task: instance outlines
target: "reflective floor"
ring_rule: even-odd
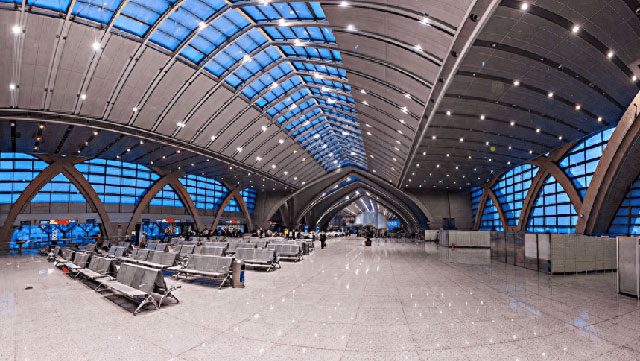
[[[179,282],[184,286],[176,292],[182,303],[133,316],[123,307],[63,274],[39,257],[0,257],[0,360],[261,360],[640,360],[640,307],[635,299],[615,294],[615,273],[606,273],[549,277],[543,274],[490,261],[484,250],[450,250],[411,244],[377,243],[365,249],[357,239],[329,240],[329,248],[317,251],[300,263],[285,263],[277,272],[248,272],[246,289],[218,289],[209,286]]]

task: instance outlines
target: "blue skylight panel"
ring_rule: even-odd
[[[28,0],[26,4],[36,6],[38,7],[48,9],[62,12],[66,12],[70,4],[71,0]],[[1,1],[6,2],[12,3],[13,1]],[[19,1],[15,1],[17,3],[22,3]]]
[[[297,57],[309,59],[330,60],[336,63],[341,63],[342,61],[341,55],[339,51],[331,49],[313,47],[311,46],[305,46],[305,47],[289,45],[283,45],[279,48],[289,57]]]
[[[243,93],[247,98],[251,99],[268,87],[270,87],[274,90],[281,86],[277,85],[274,89],[273,87],[278,81],[285,76],[293,71],[292,66],[288,63],[284,63],[270,70],[249,84],[243,89]]]
[[[282,57],[280,53],[274,47],[270,47],[251,58],[250,61],[241,60],[242,65],[224,79],[235,88],[236,88],[250,78],[262,71],[271,64]]]
[[[289,107],[294,103],[307,96],[311,94],[307,88],[302,89],[297,91],[282,101],[276,104],[266,112],[271,116],[275,116],[278,113]]]
[[[152,41],[170,50],[175,50],[179,44],[183,41],[198,28],[200,22],[205,21],[225,6],[225,3],[221,0],[185,0],[178,9],[171,13],[171,15],[159,25],[157,30],[150,36]]]
[[[209,71],[216,76],[219,77],[225,73],[226,71],[234,66],[237,66],[246,53],[250,53],[268,41],[261,32],[256,29],[252,29],[247,33],[241,36],[234,42],[225,47],[223,50],[219,51],[205,67]]]
[[[105,24],[109,22],[120,3],[120,0],[83,0],[76,2],[72,10],[72,14],[82,18],[84,18]],[[65,0],[61,3],[67,2]]]
[[[334,81],[327,79],[318,79],[314,77],[310,76],[303,76],[304,81],[309,84],[314,84],[320,86],[324,86],[337,89],[346,92],[351,92],[351,86],[347,84],[340,82]]]
[[[210,25],[199,31],[197,35],[193,38],[189,44],[181,53],[185,57],[193,62],[198,63],[206,56],[210,54],[222,44],[243,29],[249,26],[249,21],[237,11],[231,10],[225,13]]]
[[[290,134],[295,137],[310,129],[324,121],[325,121],[325,119],[321,117],[318,118],[308,123],[310,124],[299,128]]]
[[[310,119],[323,112],[318,108],[313,108],[313,109],[305,113],[297,119],[291,123],[287,124],[286,129],[289,131],[296,128],[296,127]]]
[[[332,66],[321,64],[315,64],[299,61],[295,61],[297,62],[293,62],[295,68],[300,71],[305,71],[313,73],[318,73],[331,76],[338,77],[346,79],[346,72],[344,69],[338,68]]]
[[[302,113],[304,110],[316,104],[314,100],[309,100],[297,106],[297,107],[289,111],[282,116],[278,118],[278,122],[281,124],[295,116]]]
[[[335,38],[330,29],[322,27],[303,27],[299,26],[287,27],[275,27],[269,26],[264,28],[265,32],[273,39],[279,41],[292,40],[297,39],[306,42],[321,42],[331,44],[335,44]]]
[[[115,21],[114,26],[119,29],[126,31],[138,36],[144,36],[150,27],[159,19],[162,14],[166,12],[175,1],[173,0],[130,0],[123,9],[120,15]]]

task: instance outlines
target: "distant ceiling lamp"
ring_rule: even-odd
[[[529,5],[528,2],[523,2],[522,4],[521,2],[520,8],[521,10],[526,11],[529,9]]]
[[[19,25],[14,25],[12,28],[12,33],[15,35],[20,35],[22,32],[22,27]]]
[[[203,21],[200,21],[198,24],[198,26],[199,30],[203,30],[207,27],[207,23]]]
[[[177,123],[176,125],[181,128],[185,127],[187,125],[183,122],[177,122]]]
[[[98,51],[101,50],[101,46],[100,42],[96,41],[95,40],[92,44],[92,48],[94,51]]]
[[[609,50],[606,55],[608,59],[612,59],[614,55],[614,51],[613,50]]]
[[[580,26],[576,24],[577,25],[573,25],[572,29],[571,27],[571,31],[573,34],[577,34],[580,30]]]

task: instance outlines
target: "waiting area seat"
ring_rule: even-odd
[[[100,278],[107,277],[115,274],[116,269],[115,264],[115,260],[111,258],[97,256],[95,255],[91,257],[88,268],[78,269],[77,271],[79,275],[87,279],[92,280],[96,280]]]
[[[194,251],[193,253],[195,254],[202,255],[207,255],[222,256],[224,255],[227,248],[226,247],[216,246],[208,246],[204,245],[206,246],[197,246]]]
[[[182,275],[186,279],[190,276],[204,277],[213,279],[220,280],[219,288],[221,288],[231,279],[231,265],[234,258],[209,255],[203,255],[193,254],[188,257],[188,260],[185,266],[177,266],[171,267],[168,269],[176,272],[175,276],[178,278]]]
[[[266,271],[270,271],[275,268],[280,268],[279,262],[275,249],[267,249],[245,248],[236,248],[235,260],[240,260],[244,262],[246,266],[259,267],[266,268]]]
[[[152,304],[158,310],[163,303],[164,299],[168,297],[173,299],[178,303],[180,302],[172,292],[180,286],[169,288],[166,284],[161,271],[145,266],[123,263],[120,268],[115,279],[111,278],[107,279],[102,278],[98,279],[99,285],[96,291],[107,289],[119,294],[138,304],[137,308],[132,312],[135,316],[145,305]],[[154,295],[160,296],[160,299],[156,302]]]
[[[303,259],[302,248],[300,244],[294,244],[274,243],[270,243],[267,245],[267,249],[275,250],[276,256],[280,259],[286,259],[290,260],[299,261]]]

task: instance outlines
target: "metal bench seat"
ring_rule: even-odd
[[[238,248],[236,251],[235,258],[238,260],[242,260],[247,266],[260,267],[266,267],[266,270],[269,271],[273,268],[280,267],[279,262],[274,249],[267,249],[245,248]]]
[[[133,262],[154,268],[163,269],[173,266],[176,262],[177,257],[179,253],[173,252],[149,251],[148,256],[146,260],[136,260]]]
[[[152,250],[166,252],[168,249],[169,244],[167,243],[159,243],[151,242],[153,243],[148,243],[145,248],[148,250]]]
[[[137,303],[138,307],[132,312],[135,316],[142,308],[148,304],[153,304],[158,310],[166,297],[173,298],[178,304],[179,301],[172,292],[179,287],[175,287],[169,288],[166,284],[161,271],[145,266],[123,263],[120,268],[115,279],[97,279],[100,284],[96,290],[107,289],[114,291]],[[157,303],[153,296],[154,294],[159,295],[160,299]]]
[[[206,246],[197,246],[194,251],[194,254],[205,255],[223,256],[225,254],[226,248],[227,247],[215,246],[208,246],[204,245]]]
[[[281,259],[289,259],[293,260],[298,261],[302,260],[302,248],[300,244],[294,244],[274,243],[270,243],[267,245],[267,249],[271,249],[275,250],[277,257]]]
[[[119,258],[123,257],[126,252],[127,247],[125,246],[119,246],[111,245],[108,252],[106,257],[112,257]]]
[[[76,252],[69,248],[64,248],[61,255],[57,256],[55,260],[55,264],[56,266],[60,266],[64,265],[68,263],[72,264],[73,258],[75,253]]]
[[[183,266],[170,267],[169,269],[176,272],[176,278],[179,278],[183,274],[186,279],[190,275],[206,277],[222,280],[221,281],[219,288],[221,288],[230,280],[231,274],[231,264],[234,258],[228,257],[223,257],[211,255],[203,255],[193,254],[188,257],[187,265]]]
[[[78,271],[79,274],[88,279],[93,280],[97,280],[98,278],[107,277],[114,272],[115,269],[114,260],[106,257],[93,256],[89,264],[88,268],[80,269]]]

